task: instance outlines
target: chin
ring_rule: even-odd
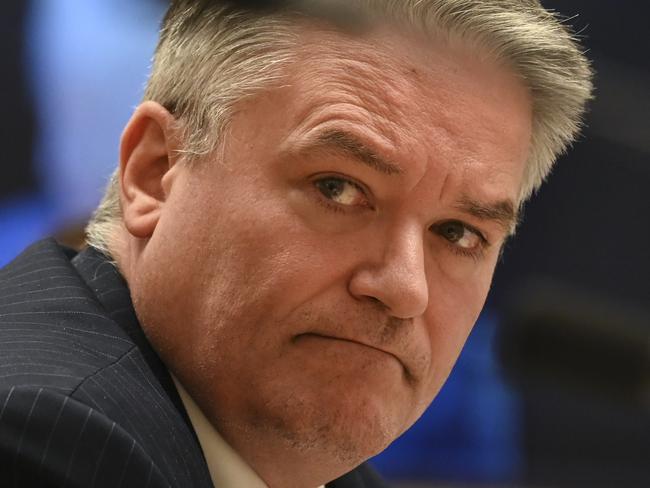
[[[328,394],[327,390],[321,390],[311,398],[304,396],[296,396],[285,401],[282,410],[276,411],[276,425],[291,449],[296,450],[302,455],[311,456],[317,455],[322,460],[329,459],[331,463],[341,466],[342,471],[348,470],[382,451],[399,435],[406,429],[404,411],[409,408],[395,404],[395,399],[367,391],[351,390],[347,393]]]

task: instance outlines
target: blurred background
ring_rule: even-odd
[[[597,71],[597,98],[592,105],[584,134],[569,154],[562,158],[548,183],[527,206],[524,221],[515,239],[508,245],[498,269],[489,301],[447,385],[416,426],[373,461],[384,475],[403,487],[650,487],[650,157],[650,6],[639,0],[576,0],[565,2],[547,0],[544,5],[562,13],[579,29]],[[52,234],[73,245],[83,241],[83,225],[98,202],[109,175],[116,165],[120,132],[141,97],[165,0],[25,0],[4,3],[0,10],[0,48],[4,74],[0,79],[0,102],[6,113],[0,120],[1,173],[0,178],[0,266],[33,241]]]

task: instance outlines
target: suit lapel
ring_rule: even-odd
[[[162,387],[191,431],[195,435],[188,416],[167,369],[148,341],[140,325],[133,307],[129,290],[124,279],[113,264],[104,255],[92,248],[87,248],[72,259],[72,264],[86,284],[93,292],[97,300],[103,307],[109,316],[131,339],[135,343],[151,371]]]
[[[38,360],[40,370],[32,369],[28,379],[30,383],[68,395],[118,426],[151,458],[159,470],[174,488],[213,487],[202,452],[179,397],[163,364],[149,345],[135,317],[127,288],[120,275],[102,255],[92,250],[85,251],[75,258],[75,267],[70,262],[75,252],[60,247],[54,240],[46,240],[32,246],[0,272],[0,321],[20,339],[37,338],[49,352]],[[27,359],[20,348],[6,353],[16,355],[4,359],[22,364]],[[105,456],[126,454],[106,452]],[[67,360],[73,353],[75,360]]]

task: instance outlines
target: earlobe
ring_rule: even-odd
[[[162,209],[173,181],[170,177],[170,172],[174,166],[176,150],[175,121],[172,115],[162,106],[154,102],[145,102],[136,109],[124,130],[121,141],[120,154],[121,202],[125,227],[132,236],[139,238],[149,238],[153,233],[159,220]]]

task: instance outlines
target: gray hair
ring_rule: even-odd
[[[158,102],[174,115],[183,133],[183,152],[187,161],[209,153],[220,143],[236,103],[280,81],[297,51],[298,35],[297,25],[299,14],[290,11],[260,12],[240,9],[221,1],[199,0],[174,0],[163,21],[161,33],[144,99]],[[528,87],[533,102],[533,122],[532,145],[519,198],[520,204],[539,188],[559,155],[563,153],[579,132],[586,104],[592,93],[592,69],[573,32],[557,15],[544,9],[538,0],[348,0],[345,5],[354,7],[357,14],[394,21],[439,37],[456,38],[476,44],[511,67]],[[119,174],[117,169],[112,176],[106,193],[87,228],[88,243],[110,256],[110,239],[121,225],[122,215],[119,200]],[[303,0],[302,4],[332,6],[333,0]]]

